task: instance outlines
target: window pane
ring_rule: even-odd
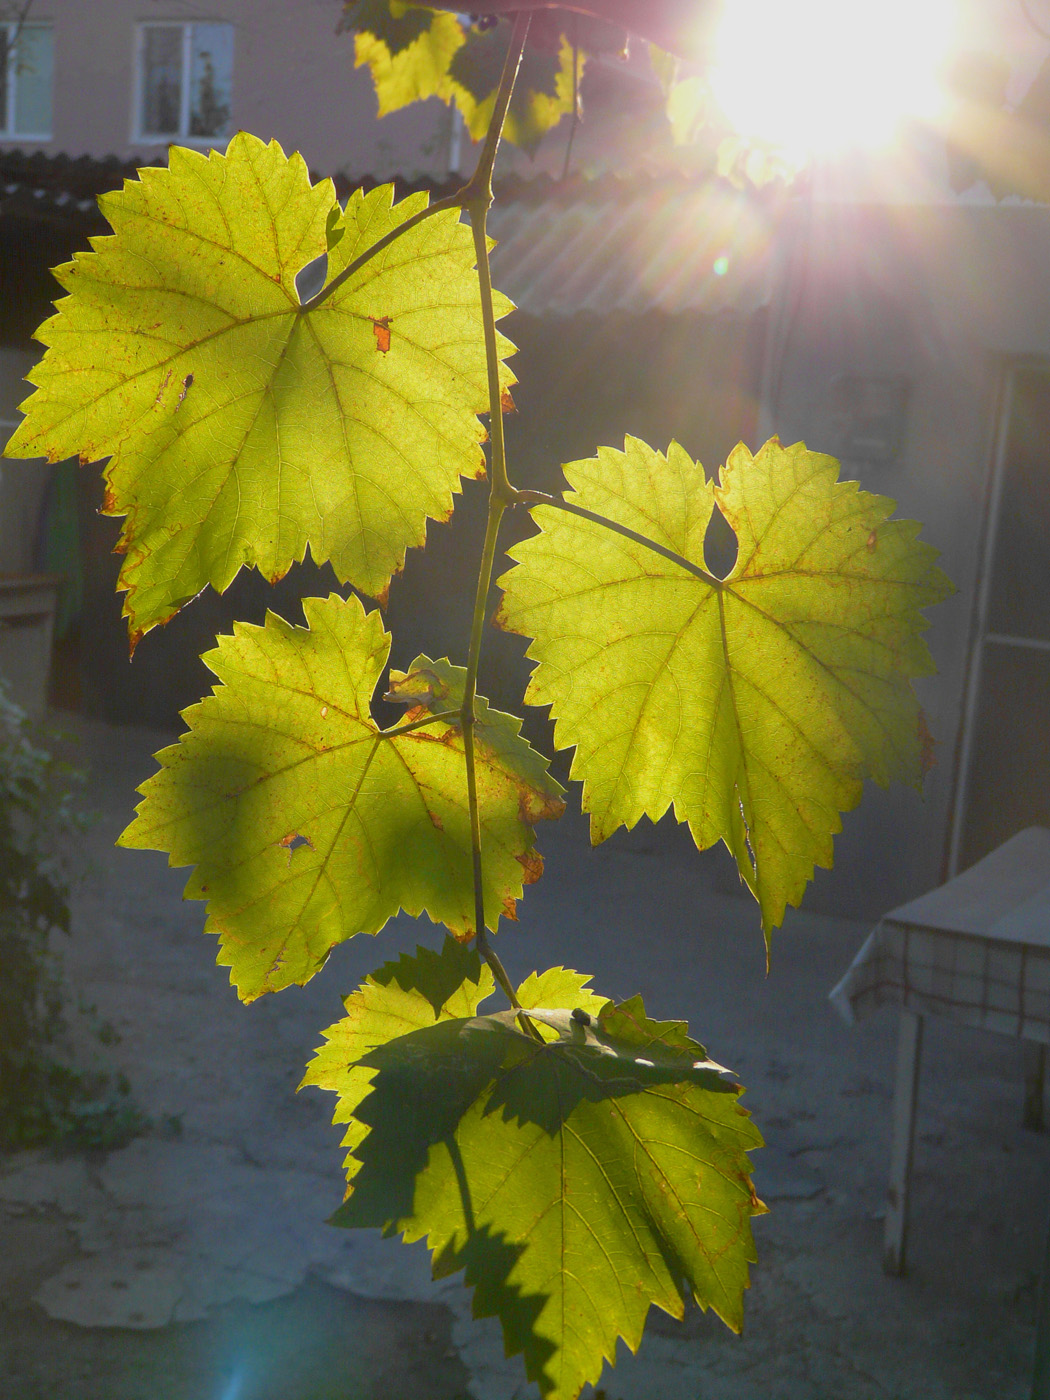
[[[28,135],[45,135],[50,133],[52,124],[53,58],[53,36],[50,26],[26,26],[22,28],[12,55],[11,70],[14,80],[15,109],[14,114],[14,129],[16,133]]]
[[[191,45],[189,135],[204,137],[222,137],[229,131],[233,50],[233,27],[223,23],[199,23],[192,26]]]
[[[182,28],[173,26],[147,26],[143,32],[140,125],[143,134],[178,136],[180,132],[180,116],[182,73]]]

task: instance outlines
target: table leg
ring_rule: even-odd
[[[1025,1094],[1023,1116],[1023,1127],[1035,1131],[1042,1131],[1045,1126],[1044,1091],[1046,1060],[1046,1045],[1025,1041],[1023,1046],[1025,1077]]]
[[[884,1236],[883,1267],[886,1273],[897,1276],[905,1273],[905,1263],[909,1186],[912,1162],[914,1131],[923,1034],[923,1017],[903,1006],[900,1015],[895,1091],[893,1109],[893,1131]]]

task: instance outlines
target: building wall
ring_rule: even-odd
[[[379,121],[370,75],[366,69],[355,69],[353,36],[335,33],[343,7],[339,0],[124,0],[35,0],[30,18],[54,25],[54,140],[44,143],[11,138],[2,143],[57,154],[154,158],[164,152],[167,143],[134,140],[134,60],[137,21],[227,20],[234,25],[232,125],[302,152],[311,168],[327,174],[341,170],[380,175],[417,172],[443,175],[448,169],[450,118],[444,106],[435,100]]]
[[[763,430],[839,456],[841,444],[834,385],[839,376],[907,377],[911,388],[898,460],[878,466],[845,460],[843,475],[858,478],[864,488],[896,499],[899,514],[922,521],[922,535],[942,552],[941,564],[957,586],[956,596],[931,611],[928,640],[938,671],[917,686],[936,742],[936,765],[926,780],[923,796],[899,786],[884,792],[869,784],[861,808],[845,817],[833,873],[821,873],[807,904],[875,915],[942,881],[977,575],[996,425],[998,384],[1003,364],[1018,356],[1050,357],[1050,228],[1045,209],[1029,206],[868,206],[798,203],[780,230],[786,265],[771,313],[762,420]],[[1047,485],[1050,489],[1050,449],[1047,445]],[[1032,717],[1046,731],[1044,714]]]

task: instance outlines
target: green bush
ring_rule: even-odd
[[[70,1056],[59,954],[53,945],[56,933],[69,934],[71,873],[69,857],[74,838],[87,824],[74,799],[83,775],[43,745],[49,736],[40,733],[0,685],[0,969],[0,1151],[46,1145],[70,1149],[119,1147],[147,1124],[133,1104],[125,1078],[77,1068]],[[98,1025],[99,1039],[113,1041],[112,1028]]]

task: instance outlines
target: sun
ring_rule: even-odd
[[[873,149],[889,144],[904,123],[936,120],[945,102],[941,79],[956,27],[955,0],[879,0],[878,4],[860,4],[853,0],[725,0],[710,76],[712,92],[734,130],[747,139],[778,147],[797,163],[858,147]]]

